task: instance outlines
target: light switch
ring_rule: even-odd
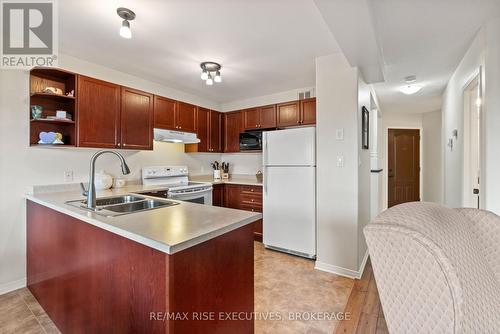
[[[340,141],[343,140],[344,140],[344,129],[342,128],[338,128],[340,129],[336,129],[336,140]]]
[[[344,158],[341,154],[341,156],[337,156],[337,167],[344,167]]]
[[[64,182],[72,182],[73,180],[73,171],[65,171],[64,174]]]

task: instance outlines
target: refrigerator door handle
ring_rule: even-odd
[[[267,133],[265,132],[263,133],[264,139],[263,137],[265,145],[264,146],[263,163],[265,167],[267,165],[268,147]]]
[[[264,166],[264,174],[263,178],[264,184],[264,191],[266,195],[267,193],[267,176],[266,178],[267,170],[267,166]]]

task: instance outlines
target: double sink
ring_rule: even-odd
[[[160,208],[178,205],[179,203],[167,200],[161,200],[135,195],[128,194],[119,196],[100,198],[96,198],[96,206],[95,210],[88,208],[86,200],[75,200],[66,202],[66,204],[82,209],[85,209],[106,217],[111,217]]]

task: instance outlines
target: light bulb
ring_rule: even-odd
[[[201,74],[201,79],[203,80],[207,80],[209,76],[207,71],[205,70],[203,70]]]
[[[220,83],[222,80],[220,73],[220,71],[217,71],[215,76],[214,79],[215,82]]]
[[[206,85],[213,85],[213,80],[211,75],[209,72],[208,77],[206,81]]]
[[[120,36],[124,38],[130,39],[132,36],[130,25],[129,21],[125,20],[123,20],[122,25],[120,29]]]

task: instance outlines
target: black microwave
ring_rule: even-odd
[[[262,131],[248,131],[240,133],[240,151],[262,150]]]

